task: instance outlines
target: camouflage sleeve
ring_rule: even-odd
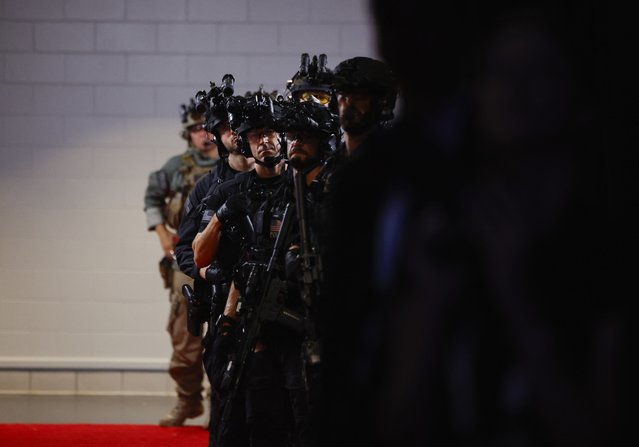
[[[211,170],[211,171],[198,180],[189,195],[185,203],[183,213],[183,219],[189,217],[206,196],[209,189],[212,185],[217,183],[218,175],[216,170]]]
[[[152,231],[155,226],[164,222],[164,209],[166,202],[166,198],[171,194],[171,180],[181,165],[181,156],[177,155],[169,159],[160,170],[152,172],[149,176],[144,198],[144,208],[147,224],[147,230]]]

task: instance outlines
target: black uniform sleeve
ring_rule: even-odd
[[[195,279],[198,279],[198,270],[195,264],[192,243],[199,229],[202,213],[202,203],[206,196],[212,186],[217,186],[217,169],[212,171],[207,175],[198,180],[186,201],[184,208],[184,213],[178,231],[178,240],[174,250],[178,265],[181,271]]]
[[[202,214],[199,228],[199,232],[203,231],[212,219],[213,216],[220,207],[225,201],[228,195],[229,189],[227,186],[233,182],[223,183],[220,187],[214,187],[210,194],[205,200],[203,208],[204,210]]]

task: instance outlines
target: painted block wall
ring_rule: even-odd
[[[213,81],[218,83],[226,72],[236,76],[236,91],[254,90],[262,83],[267,91],[284,89],[286,80],[298,70],[300,53],[327,53],[330,68],[348,57],[376,55],[367,0],[0,0],[0,369],[11,371],[35,369],[164,370],[171,352],[165,327],[169,309],[168,294],[162,287],[157,264],[162,253],[155,233],[147,233],[143,209],[143,196],[148,174],[185,148],[179,134],[179,105]]]

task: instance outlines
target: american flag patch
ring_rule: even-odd
[[[270,237],[272,238],[276,238],[281,228],[281,225],[282,221],[278,219],[271,219],[270,230]]]
[[[215,212],[212,210],[208,209],[204,212],[201,222],[207,224],[211,221],[213,216]]]

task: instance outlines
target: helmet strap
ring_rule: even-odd
[[[281,154],[274,157],[265,157],[264,161],[258,160],[256,157],[255,162],[256,164],[270,168],[271,168],[275,167],[283,158],[283,154],[282,156]]]

